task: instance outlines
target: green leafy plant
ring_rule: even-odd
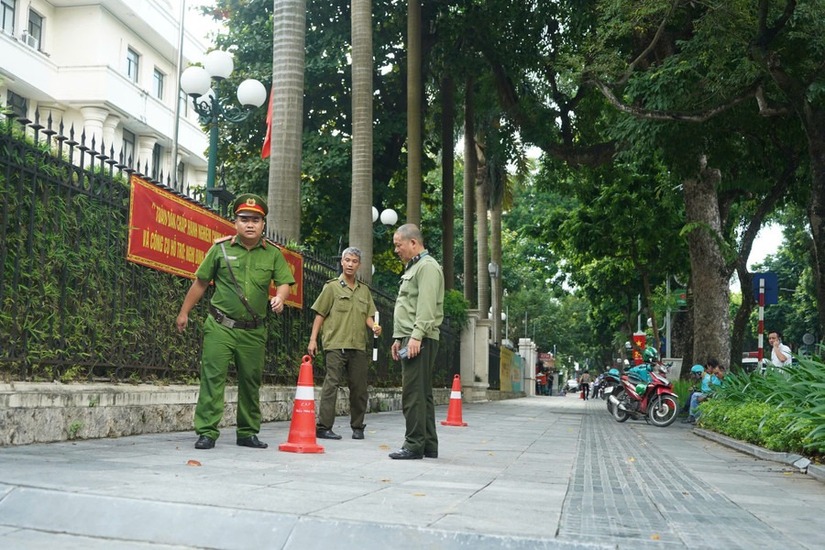
[[[449,318],[453,327],[459,332],[468,325],[468,310],[470,305],[462,293],[454,288],[445,292],[444,299],[444,313],[445,317]]]
[[[83,427],[83,423],[75,419],[69,426],[67,432],[67,439],[72,440],[77,439],[78,435],[80,431]]]
[[[714,398],[700,405],[701,415],[701,425],[715,431],[778,451],[797,452],[820,456],[825,455],[825,364],[818,358],[809,359],[800,358],[799,363],[786,370],[769,368],[765,374],[741,372],[726,376],[724,383],[717,391]]]

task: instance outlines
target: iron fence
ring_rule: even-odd
[[[34,122],[0,113],[0,343],[0,373],[8,380],[72,380],[193,381],[199,371],[202,331],[208,295],[193,309],[189,330],[179,334],[175,329],[175,318],[190,280],[126,262],[130,175],[135,174],[172,193],[207,209],[184,191],[152,179],[115,156],[113,148],[87,140],[83,132],[76,141],[73,127],[65,137],[62,122],[54,129],[51,117],[41,126],[37,113]],[[281,316],[270,315],[265,377],[268,383],[294,384],[301,359],[305,352],[315,313],[309,309],[325,282],[338,274],[335,260],[321,259],[304,252],[304,307],[286,309]],[[442,329],[434,386],[450,387],[453,375],[459,373],[459,333],[446,321]],[[370,384],[381,387],[401,385],[401,368],[390,357],[391,329],[381,336],[378,358],[370,374]],[[372,289],[383,327],[392,327],[394,297],[379,289]],[[323,359],[316,361],[316,374],[322,374]],[[212,211],[221,214],[225,204]]]

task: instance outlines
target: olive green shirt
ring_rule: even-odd
[[[408,337],[418,340],[425,338],[439,340],[439,328],[443,320],[444,282],[441,265],[425,251],[409,262],[402,276],[399,291],[394,310],[394,318],[393,337],[397,339]]]
[[[325,350],[338,349],[352,349],[365,351],[367,347],[366,318],[374,315],[376,308],[368,286],[356,280],[355,287],[351,289],[347,284],[342,275],[327,282],[311,308],[325,319],[322,328],[322,342]]]
[[[290,266],[277,246],[264,239],[249,251],[236,237],[218,240],[209,250],[195,274],[198,279],[215,282],[215,290],[210,303],[232,319],[240,321],[252,321],[252,316],[238,296],[221,249],[221,243],[225,245],[226,254],[236,281],[252,309],[261,319],[265,318],[269,299],[270,282],[274,281],[276,286],[295,283]]]

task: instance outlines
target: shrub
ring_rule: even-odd
[[[468,325],[468,310],[470,306],[463,293],[454,289],[446,291],[444,297],[444,317],[451,319],[451,326],[459,332]]]
[[[723,385],[717,391],[715,398],[704,403],[699,407],[702,412],[700,422],[702,426],[720,433],[777,451],[804,453],[815,457],[825,454],[825,364],[819,359],[800,358],[798,364],[784,372],[777,369],[769,369],[764,375],[757,372],[732,374],[726,377]]]

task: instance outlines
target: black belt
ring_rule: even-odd
[[[209,307],[209,311],[218,323],[228,328],[243,329],[253,329],[258,327],[259,323],[256,321],[240,321],[231,319],[222,312],[210,304]]]

